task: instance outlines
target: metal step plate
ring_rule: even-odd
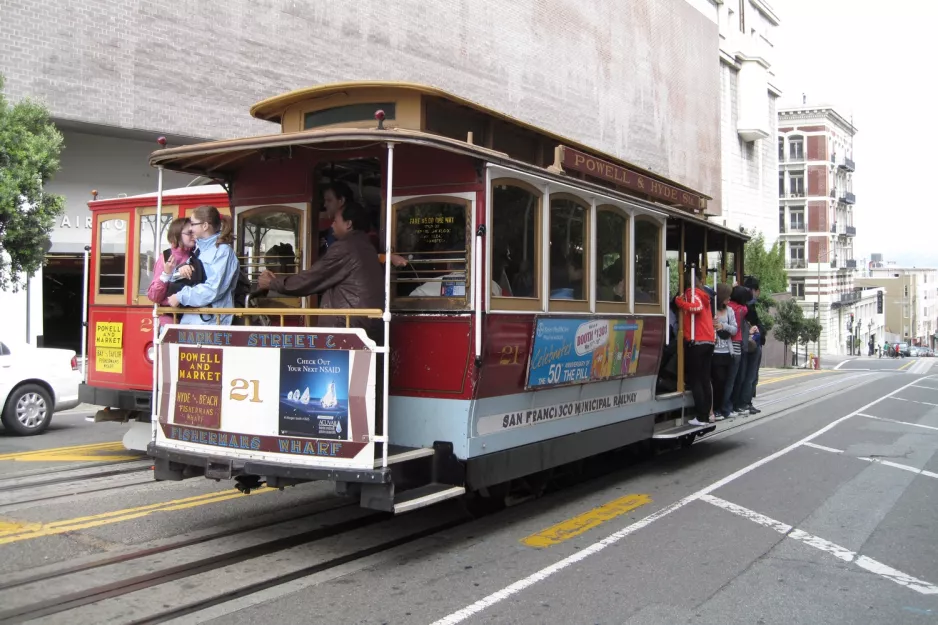
[[[399,498],[394,499],[394,513],[399,514],[430,505],[449,499],[465,495],[465,487],[445,484],[433,483],[420,487],[401,493]]]

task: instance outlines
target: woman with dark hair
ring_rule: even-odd
[[[169,298],[169,304],[174,307],[193,307],[232,308],[234,303],[234,291],[237,284],[240,266],[232,246],[233,242],[233,230],[230,218],[221,216],[216,207],[204,205],[194,209],[189,225],[196,240],[196,254],[204,267],[205,281],[193,286],[186,286]],[[214,315],[184,314],[180,323],[194,325],[212,325],[216,323]],[[231,325],[232,315],[222,315],[217,323],[224,325]]]
[[[732,346],[733,339],[738,329],[735,311],[728,307],[728,303],[731,293],[731,286],[722,283],[717,285],[716,293],[717,305],[713,321],[715,334],[714,354],[712,364],[712,383],[714,397],[713,401],[715,418],[720,421],[730,415],[724,411],[726,389],[730,371],[733,363]]]
[[[733,289],[731,296],[731,301],[736,304],[739,317],[740,357],[736,374],[734,378],[734,387],[731,395],[733,412],[738,416],[750,416],[747,400],[744,396],[744,387],[749,373],[748,369],[751,359],[747,357],[750,351],[751,336],[751,327],[748,321],[751,293],[749,289],[741,285],[737,285]]]
[[[171,247],[158,256],[154,268],[154,277],[147,291],[147,296],[151,302],[155,302],[162,306],[170,306],[168,296],[172,291],[169,285],[179,280],[189,280],[193,274],[193,267],[189,263],[195,247],[195,240],[192,233],[189,218],[184,217],[173,220],[170,224],[167,231],[167,239]],[[160,317],[160,325],[173,323],[173,315],[164,315]]]
[[[737,286],[732,289],[727,306],[733,313],[737,329],[731,341],[731,363],[727,373],[726,382],[723,394],[723,403],[720,410],[724,415],[729,416],[736,412],[734,404],[734,395],[736,391],[737,379],[741,364],[743,339],[743,326],[748,310],[746,303],[747,293],[745,287]]]

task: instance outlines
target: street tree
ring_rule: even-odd
[[[45,245],[56,218],[64,211],[64,197],[44,192],[44,187],[58,170],[63,138],[50,119],[48,111],[40,104],[27,100],[10,105],[3,94],[4,80],[0,74],[0,291],[11,287],[15,292],[21,284],[23,274],[32,275],[42,266],[46,249]]]
[[[787,359],[789,352],[789,346],[798,344],[801,335],[803,331],[803,325],[805,320],[803,310],[796,300],[792,299],[788,299],[780,303],[776,306],[775,316],[776,324],[774,330],[774,334],[775,338],[784,343],[784,352]]]
[[[799,341],[805,346],[805,357],[807,360],[807,347],[809,343],[818,342],[823,328],[819,319],[811,317],[813,318],[805,318],[801,325],[801,332],[799,336]]]
[[[758,278],[760,282],[760,296],[757,302],[757,311],[766,331],[769,332],[775,324],[775,316],[770,310],[775,306],[775,302],[771,295],[788,291],[788,279],[785,267],[784,254],[777,242],[767,249],[765,243],[764,235],[758,231],[750,232],[751,239],[746,242],[744,250],[744,271],[746,275],[750,275]]]

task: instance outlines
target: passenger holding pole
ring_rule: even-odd
[[[384,274],[367,232],[368,218],[365,208],[354,202],[344,203],[335,215],[333,225],[336,240],[310,269],[292,275],[278,276],[269,270],[263,272],[257,281],[261,290],[273,290],[287,295],[302,296],[320,294],[320,307],[326,309],[382,309],[384,305]],[[381,320],[362,317],[352,317],[349,321],[350,326],[365,329],[366,333],[380,345],[383,326]],[[345,316],[321,316],[317,325],[325,327],[346,327]]]
[[[682,296],[675,297],[674,302],[684,313],[684,327],[686,354],[686,372],[690,383],[695,405],[696,417],[688,422],[693,425],[702,425],[713,421],[712,410],[713,396],[711,382],[711,364],[714,347],[714,332],[710,299],[707,293],[696,284],[699,278],[696,268],[692,267],[687,271],[686,282],[691,285]]]

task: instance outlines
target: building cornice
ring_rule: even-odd
[[[821,119],[825,119],[839,126],[853,136],[858,132],[856,127],[849,122],[832,107],[828,106],[816,106],[813,107],[783,108],[778,110],[779,123],[781,124],[783,120],[790,121],[800,121],[804,122],[817,121]]]
[[[750,0],[751,4],[757,8],[774,26],[780,26],[780,19],[771,7],[767,3],[762,0]]]

